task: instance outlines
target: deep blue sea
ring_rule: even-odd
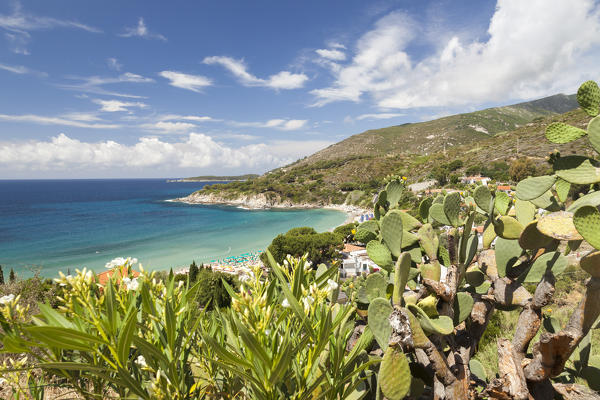
[[[346,214],[330,210],[246,210],[234,207],[191,205],[164,201],[173,198],[185,196],[207,184],[202,182],[186,183],[180,182],[168,183],[163,179],[119,180],[40,180],[0,181],[0,262],[6,274],[11,267],[21,277],[32,276],[37,270],[43,277],[56,277],[58,271],[86,267],[98,271],[104,270],[105,263],[116,257],[136,257],[148,270],[175,268],[188,265],[194,260],[200,262],[264,249],[276,235],[297,226],[311,226],[321,232],[345,222]]]

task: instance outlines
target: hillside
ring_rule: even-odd
[[[202,202],[218,202],[244,198],[250,203],[258,196],[261,204],[271,205],[286,204],[339,204],[347,201],[356,204],[368,204],[373,192],[379,188],[384,177],[390,174],[400,174],[408,177],[410,184],[427,179],[434,167],[460,159],[463,166],[454,172],[460,175],[470,168],[487,168],[493,161],[509,163],[516,158],[530,157],[540,170],[546,168],[544,158],[548,152],[557,149],[566,153],[573,151],[585,152],[585,147],[576,141],[565,145],[557,145],[546,142],[544,136],[545,127],[551,122],[562,121],[578,126],[585,126],[589,118],[580,109],[560,114],[556,112],[576,109],[577,103],[573,96],[557,95],[535,101],[445,117],[432,121],[403,125],[368,131],[348,138],[295,163],[269,172],[260,177],[243,182],[236,182],[208,186],[187,200]]]

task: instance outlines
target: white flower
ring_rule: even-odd
[[[10,294],[2,297],[0,297],[0,304],[3,305],[7,304],[13,301],[15,297],[15,295],[14,294]]]
[[[138,365],[143,368],[148,366],[147,365],[145,358],[141,355],[139,356],[138,356],[135,362]]]
[[[311,308],[310,307],[310,305],[314,302],[314,298],[311,296],[309,295],[305,297],[302,300],[305,309]]]
[[[6,379],[2,378],[0,378],[0,385],[2,385],[6,383],[7,381]]]
[[[283,298],[285,299],[282,302],[282,306],[285,308],[290,308],[290,304],[287,298]]]
[[[338,287],[338,283],[331,279],[328,279],[327,284],[327,286],[328,290],[332,291],[337,289]]]
[[[131,279],[127,277],[124,277],[122,280],[123,283],[125,283],[127,291],[133,290],[134,291],[138,289],[139,287],[139,283],[137,279],[138,278]]]
[[[124,265],[127,261],[125,258],[121,257],[118,257],[105,264],[105,268],[110,269],[114,268],[115,267]]]
[[[270,329],[266,329],[265,332],[265,333],[267,336],[270,335],[271,331]]]

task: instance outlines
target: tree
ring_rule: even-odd
[[[196,265],[195,261],[193,261],[189,268],[189,270],[188,274],[190,283],[195,282],[196,282],[198,278],[198,274],[199,270],[197,265]]]
[[[500,180],[500,181],[509,179],[509,175],[508,171],[510,166],[505,162],[501,161],[494,161],[488,168],[487,166],[482,169],[482,175],[489,177],[496,180]]]
[[[509,173],[510,177],[513,181],[520,181],[530,176],[535,176],[537,171],[535,164],[532,159],[527,157],[523,157],[513,161],[510,165],[509,169]]]
[[[354,235],[353,230],[355,230],[357,225],[357,224],[354,222],[339,226],[334,229],[334,233],[341,235],[343,238],[344,242],[352,242],[354,239]]]
[[[283,261],[288,254],[299,258],[308,252],[308,259],[315,265],[322,263],[329,263],[342,257],[339,252],[343,247],[343,238],[340,234],[329,232],[317,233],[313,228],[307,227],[301,227],[292,229],[285,234],[281,234],[274,238],[268,249],[278,263],[283,263]],[[261,259],[265,264],[267,263],[266,254],[262,253]]]
[[[201,307],[211,310],[216,307],[221,308],[230,306],[231,302],[231,298],[223,282],[225,282],[235,289],[239,286],[237,279],[234,275],[218,272],[214,272],[208,268],[204,268],[200,272],[198,276],[199,287],[197,300]]]
[[[9,281],[10,283],[14,283],[16,280],[16,276],[14,270],[11,268],[9,275]]]
[[[2,271],[2,267],[0,264],[0,285],[3,285],[5,283],[4,278],[3,269]]]
[[[447,164],[442,164],[434,167],[430,173],[430,177],[438,181],[439,185],[442,186],[446,185],[448,182],[448,176],[449,172],[450,172]]]

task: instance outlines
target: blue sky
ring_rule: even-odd
[[[283,165],[364,130],[432,118],[561,93],[573,93],[581,81],[599,78],[600,44],[600,6],[592,0],[406,1],[153,1],[7,1],[0,6],[0,179],[29,178],[170,177],[209,174],[259,173]]]

